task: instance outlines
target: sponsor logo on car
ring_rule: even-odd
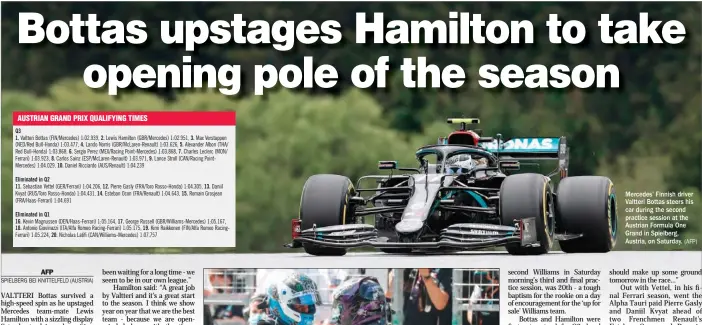
[[[542,150],[559,150],[558,142],[560,141],[556,138],[515,138],[517,139],[512,139],[502,142],[502,147],[500,150],[518,151],[523,150],[523,151]],[[479,144],[487,150],[498,150],[498,140],[494,140],[491,142]]]
[[[494,231],[478,229],[473,229],[468,232],[469,234],[484,235],[498,235],[501,233],[498,231]]]
[[[490,229],[499,230],[503,229],[503,226],[499,225],[484,224],[480,224],[479,227],[483,229]],[[476,227],[478,227],[477,225]]]

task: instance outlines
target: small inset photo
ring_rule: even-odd
[[[204,325],[241,325],[245,324],[264,325],[467,325],[499,325],[499,269],[457,269],[435,268],[401,269],[204,269]]]

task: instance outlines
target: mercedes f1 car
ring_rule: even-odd
[[[345,176],[326,174],[309,177],[303,188],[298,218],[292,220],[292,242],[285,246],[292,248],[302,248],[311,255],[343,256],[349,248],[374,247],[388,253],[445,252],[504,246],[511,255],[535,255],[549,252],[557,240],[563,252],[608,252],[615,246],[617,231],[616,197],[612,181],[605,176],[568,176],[568,148],[565,138],[520,138],[504,140],[499,133],[494,137],[481,137],[481,130],[469,130],[466,125],[479,123],[478,119],[447,119],[450,124],[459,124],[460,128],[435,144],[422,147],[415,152],[419,167],[399,168],[397,161],[379,161],[378,169],[390,171],[385,175],[362,176],[355,185]],[[522,168],[549,160],[557,162],[555,169],[547,174],[522,172]],[[366,224],[364,216],[374,216],[374,225]],[[558,177],[557,191],[551,181]]]

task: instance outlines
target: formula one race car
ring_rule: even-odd
[[[568,177],[568,149],[565,138],[517,138],[504,141],[499,133],[493,138],[481,137],[481,130],[468,130],[466,125],[480,123],[477,119],[448,119],[450,124],[460,124],[460,129],[439,140],[437,144],[421,147],[416,152],[418,168],[398,168],[397,161],[380,161],[377,168],[390,171],[389,175],[372,175],[361,177],[355,186],[347,177],[327,174],[311,176],[304,185],[298,219],[292,220],[292,242],[286,247],[301,248],[311,255],[344,255],[349,248],[371,246],[388,253],[445,252],[504,246],[510,254],[531,255],[548,253],[556,240],[564,252],[608,252],[615,246],[617,231],[616,197],[613,184],[608,177],[582,176]],[[550,174],[520,173],[521,168],[544,160],[557,161],[557,166]],[[365,224],[364,216],[375,215],[374,225]],[[560,178],[556,191],[552,182],[553,176]],[[371,186],[363,187],[369,181],[375,181]],[[396,175],[396,170],[405,172]]]

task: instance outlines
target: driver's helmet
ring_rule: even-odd
[[[337,325],[387,325],[391,313],[390,306],[385,295],[384,291],[376,277],[367,277],[350,279],[341,284],[333,293],[333,298],[332,315],[330,319],[330,324]]]
[[[309,276],[301,273],[293,272],[288,276],[281,280],[273,283],[269,286],[267,291],[268,297],[268,306],[272,315],[277,321],[278,324],[285,325],[313,325],[317,306],[321,304],[321,301],[317,285]]]
[[[455,174],[461,174],[466,173],[474,169],[477,165],[475,160],[468,154],[460,154],[449,158],[446,162],[445,173],[450,175]]]

